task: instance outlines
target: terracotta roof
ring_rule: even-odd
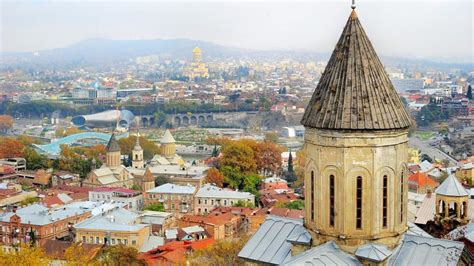
[[[301,124],[307,127],[324,129],[373,130],[407,129],[411,124],[411,120],[373,47],[354,11],[346,24],[324,72],[305,111]]]
[[[414,174],[413,173],[410,177],[409,175],[409,182],[415,182],[419,187],[423,187],[428,186],[434,187],[438,185],[438,182],[437,182],[424,173],[422,172],[418,172]]]

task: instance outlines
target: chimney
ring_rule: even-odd
[[[432,190],[430,189],[428,189],[427,192],[426,196],[427,198],[431,198],[432,194]]]

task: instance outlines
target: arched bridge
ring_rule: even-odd
[[[179,114],[171,115],[168,119],[175,127],[186,126],[190,125],[201,126],[211,122],[214,120],[214,114],[212,113],[198,113],[194,114]]]
[[[67,136],[63,138],[57,140],[49,144],[41,145],[33,144],[40,152],[45,153],[52,155],[60,155],[60,145],[69,145],[80,142],[80,141],[88,139],[96,139],[105,144],[109,141],[111,135],[109,134],[97,132],[86,132],[82,133],[79,133]],[[117,136],[117,138],[123,137],[123,135]]]

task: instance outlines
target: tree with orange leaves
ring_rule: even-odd
[[[0,158],[1,158],[22,157],[25,146],[19,141],[13,138],[0,138]]]
[[[285,150],[281,147],[272,142],[268,141],[258,142],[254,149],[254,158],[257,166],[257,170],[265,176],[268,174],[280,174],[282,170],[282,160],[281,153]]]
[[[224,180],[224,176],[219,170],[215,168],[212,168],[207,171],[206,179],[205,177],[205,182],[208,183],[214,184],[219,187],[223,187]]]
[[[13,118],[11,116],[7,115],[0,115],[0,133],[4,132],[5,133],[8,129],[12,128],[13,124]]]

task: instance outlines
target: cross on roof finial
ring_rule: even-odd
[[[356,8],[355,1],[356,0],[352,0],[352,3],[351,8],[354,9]]]

